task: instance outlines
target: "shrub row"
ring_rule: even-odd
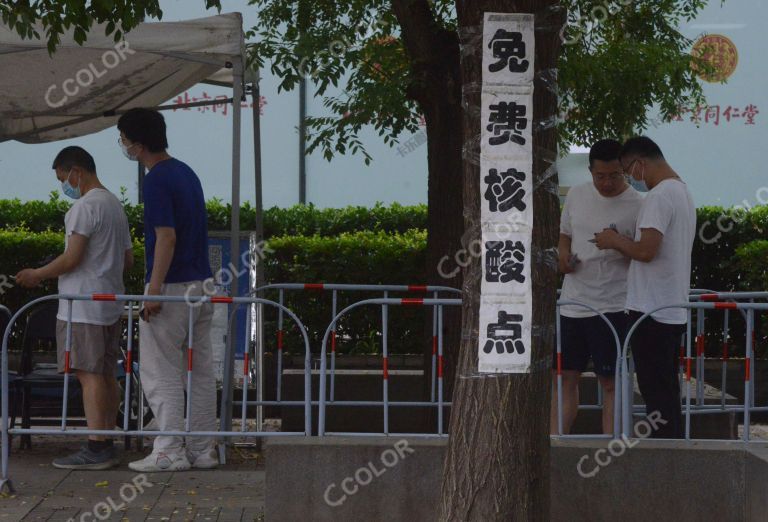
[[[383,232],[344,233],[334,237],[285,236],[273,238],[267,243],[265,265],[267,280],[273,282],[397,283],[408,284],[422,284],[425,262],[426,232],[412,230],[402,234],[390,234]],[[0,231],[0,274],[13,275],[23,267],[37,266],[63,251],[63,235],[57,231],[33,232],[19,229]],[[338,326],[339,351],[349,353],[361,352],[376,353],[380,350],[381,313],[379,308],[367,307],[356,311],[343,319]],[[285,304],[297,313],[307,328],[313,349],[319,348],[322,337],[331,319],[331,293],[286,292]],[[424,309],[398,308],[391,311],[389,346],[392,353],[419,353],[424,324]],[[14,311],[33,298],[56,292],[56,281],[49,281],[39,288],[32,290],[0,285],[0,302]],[[126,279],[126,292],[137,294],[143,293],[144,251],[142,240],[134,240],[136,263]],[[286,319],[285,349],[289,351],[304,351],[298,329]],[[274,333],[277,329],[277,311],[267,307],[265,329],[270,333],[268,347],[274,348]],[[339,295],[338,310],[357,300],[372,297],[381,297],[381,294],[346,293]],[[266,296],[277,301],[277,291]]]
[[[338,209],[319,209],[311,205],[298,205],[288,208],[271,208],[264,211],[264,233],[266,238],[289,235],[319,236],[335,236],[345,232],[370,231],[383,231],[393,233],[404,233],[410,229],[426,229],[426,205],[406,206],[395,204],[388,206],[378,204],[373,207],[352,206]],[[57,192],[52,192],[48,201],[0,200],[0,228],[5,228],[22,226],[34,232],[51,231],[62,231],[64,215],[71,204],[60,198]],[[210,231],[229,231],[231,206],[215,199],[207,202]],[[123,203],[134,235],[140,237],[143,233],[143,206],[127,202],[123,193]],[[256,211],[247,201],[241,208],[240,221],[242,230],[256,230]]]
[[[269,250],[265,263],[267,282],[407,283],[419,283],[426,280],[425,263],[426,233],[422,231],[427,214],[424,207],[392,207],[331,209],[320,210],[310,206],[287,209],[270,209],[265,216]],[[768,208],[758,207],[749,211],[724,210],[716,207],[705,207],[698,210],[698,224],[692,259],[692,286],[717,290],[768,290]],[[58,228],[69,205],[53,196],[48,202],[27,202],[0,200],[0,226],[7,227],[24,223],[25,228],[0,229],[0,274],[12,275],[25,266],[36,266],[63,249],[63,238]],[[370,350],[380,348],[378,338],[372,335],[380,329],[381,313],[377,310],[357,310],[339,325],[340,350]],[[330,318],[330,295],[286,293],[286,302],[291,309],[299,311],[316,347]],[[391,310],[399,317],[390,336],[392,353],[411,352],[420,342],[423,324],[416,309]],[[11,287],[0,298],[0,302],[15,309],[32,297],[56,291],[51,283],[33,292]],[[128,278],[128,291],[141,293],[143,249],[141,238],[137,236],[135,243],[137,263]],[[213,200],[208,205],[212,231],[228,227],[228,206]],[[707,321],[708,348],[714,356],[721,345],[719,315],[710,314]],[[732,315],[731,334],[736,354],[743,346],[743,327],[737,314]],[[758,349],[763,350],[768,330],[758,316]],[[359,294],[340,294],[338,309],[355,299],[374,296]],[[128,205],[127,209],[134,227],[140,225],[140,207]],[[298,349],[299,338],[290,333],[286,339],[288,347]],[[268,332],[276,328],[268,315]],[[245,216],[253,210],[246,206],[241,213]],[[243,229],[253,225],[244,219]]]

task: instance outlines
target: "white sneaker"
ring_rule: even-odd
[[[143,472],[180,471],[189,470],[191,466],[187,457],[183,451],[176,453],[154,452],[143,459],[129,463],[129,468],[134,471]]]
[[[192,463],[192,467],[198,469],[213,469],[218,467],[219,463],[218,454],[215,449],[212,448],[201,453],[188,452],[189,459]]]

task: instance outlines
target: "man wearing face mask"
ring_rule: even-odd
[[[619,253],[598,250],[594,242],[594,233],[613,226],[622,234],[633,234],[642,198],[640,194],[627,184],[619,159],[621,144],[614,140],[601,140],[594,144],[589,153],[589,169],[592,178],[589,182],[573,187],[568,193],[561,217],[560,236],[558,250],[560,271],[565,274],[561,299],[590,305],[594,310],[570,304],[560,308],[561,361],[555,353],[553,361],[553,388],[550,421],[550,433],[559,433],[558,418],[557,371],[561,369],[562,383],[562,406],[563,434],[568,434],[577,415],[579,400],[579,379],[591,359],[604,396],[602,427],[604,433],[613,433],[615,376],[617,353],[616,339],[607,324],[595,311],[603,313],[616,330],[620,338],[624,336],[626,319],[624,309],[626,299],[628,259]]]
[[[119,142],[125,156],[140,161],[148,170],[144,182],[144,220],[146,244],[146,296],[198,297],[207,294],[212,276],[208,258],[207,215],[201,182],[190,166],[168,155],[165,120],[159,112],[147,109],[131,109],[118,120]],[[140,330],[141,380],[145,395],[162,431],[185,431],[185,389],[187,365],[183,358],[189,337],[194,348],[194,364],[192,368],[192,389],[188,391],[191,404],[190,428],[195,431],[215,431],[217,427],[216,388],[210,331],[213,311],[211,302],[191,307],[192,332],[190,332],[190,309],[186,303],[155,302],[147,301],[144,305]],[[130,468],[138,472],[179,471],[194,468],[206,469],[216,467],[218,463],[214,438],[192,437],[186,439],[176,436],[157,436],[154,442],[152,453],[143,459],[129,464]]]
[[[649,191],[644,200],[638,218],[634,239],[621,236],[608,229],[596,235],[597,246],[602,249],[613,249],[632,259],[629,270],[626,308],[629,313],[630,324],[634,323],[645,313],[654,313],[639,324],[630,341],[639,385],[649,415],[654,412],[660,413],[664,423],[651,435],[658,438],[679,438],[683,436],[678,370],[678,348],[687,323],[687,311],[681,308],[670,308],[654,312],[656,308],[688,302],[690,283],[691,254],[696,228],[696,210],[687,186],[666,161],[658,145],[646,137],[636,137],[627,141],[622,150],[621,161],[624,170],[638,182],[646,185]]]
[[[16,282],[23,287],[35,287],[43,280],[57,278],[59,294],[124,294],[123,272],[133,264],[132,246],[127,218],[119,200],[99,182],[93,157],[82,148],[73,146],[62,150],[54,159],[53,168],[65,194],[76,201],[65,215],[65,251],[52,262],[38,269],[26,268],[16,275]],[[120,398],[115,373],[120,352],[119,344],[121,335],[120,320],[123,304],[118,302],[72,301],[71,347],[69,366],[81,383],[87,425],[90,430],[114,430]],[[89,436],[87,445],[75,454],[54,460],[53,465],[59,468],[101,470],[115,466],[119,461],[113,441],[102,436]],[[65,354],[69,303],[63,300],[59,304],[56,327],[59,371],[64,372],[67,359]]]

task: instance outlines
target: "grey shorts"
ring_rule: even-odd
[[[122,354],[119,346],[121,335],[121,324],[119,320],[112,325],[97,325],[82,323],[72,323],[71,339],[70,370],[79,370],[91,373],[109,376],[115,376],[117,363]],[[66,339],[66,322],[58,319],[56,327],[58,371],[64,373],[65,363]]]

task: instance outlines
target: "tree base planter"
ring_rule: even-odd
[[[760,447],[720,442],[684,442],[643,440],[624,443],[552,441],[550,455],[551,491],[550,501],[551,521],[590,522],[600,520],[698,522],[702,520],[762,522],[768,509],[768,451]],[[435,520],[446,444],[444,439],[409,439],[376,437],[356,438],[326,437],[300,439],[270,438],[266,445],[266,519],[272,522],[302,520],[325,521],[369,520],[386,521],[416,520],[425,522]]]

